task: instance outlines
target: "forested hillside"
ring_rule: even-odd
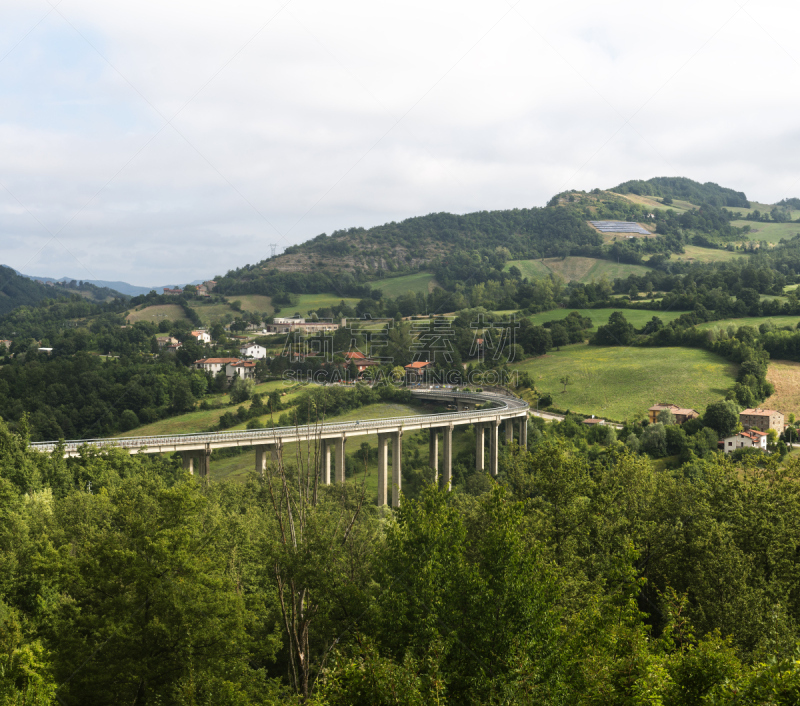
[[[0,265],[0,316],[7,313],[20,306],[32,305],[47,299],[62,297],[68,295],[55,289],[16,274],[13,269]]]
[[[658,470],[599,426],[593,458],[555,425],[532,428],[530,452],[503,445],[498,479],[478,473],[449,493],[421,480],[395,513],[371,505],[356,474],[346,485],[318,486],[313,465],[281,460],[244,484],[201,482],[181,469],[180,458],[90,451],[68,460],[29,451],[26,437],[14,435],[0,422],[0,693],[4,704],[196,704],[239,706],[283,704],[325,706],[516,704],[601,706],[717,704],[721,706],[797,704],[800,689],[797,525],[800,520],[800,469],[797,462],[737,465],[715,453],[675,471]]]
[[[684,177],[656,177],[645,181],[639,180],[626,181],[610,190],[619,193],[627,193],[664,198],[670,200],[679,199],[687,201],[698,206],[710,205],[719,208],[749,208],[750,204],[745,194],[726,187],[722,187],[712,182],[702,184]]]

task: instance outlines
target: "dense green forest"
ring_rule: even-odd
[[[580,451],[587,439],[570,436],[569,422],[532,429],[529,452],[503,445],[498,480],[474,473],[447,493],[423,482],[411,490],[396,513],[367,502],[358,473],[344,486],[318,487],[311,462],[273,464],[245,484],[202,482],[181,470],[179,459],[88,450],[68,460],[27,450],[27,439],[0,427],[0,698],[7,704],[317,704],[321,705],[428,704],[795,704],[800,696],[798,527],[800,523],[800,468],[795,460],[786,465],[708,455],[673,471],[659,471],[627,445],[593,428],[593,455]]]
[[[710,205],[719,208],[725,207],[734,208],[749,208],[750,204],[744,193],[709,182],[702,184],[684,177],[656,177],[645,181],[639,180],[631,180],[614,187],[611,191],[619,193],[631,193],[639,195],[684,200],[699,206]]]

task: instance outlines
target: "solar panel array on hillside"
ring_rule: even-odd
[[[633,222],[605,221],[589,221],[589,223],[602,233],[633,233],[645,235],[651,235],[650,231],[647,230],[637,223]]]

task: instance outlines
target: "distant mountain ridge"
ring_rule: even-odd
[[[32,280],[44,282],[63,282],[80,281],[91,284],[97,287],[109,289],[126,296],[131,296],[145,295],[154,290],[158,293],[161,293],[165,287],[181,288],[189,284],[195,285],[200,284],[206,280],[195,280],[191,282],[179,284],[172,284],[155,287],[149,287],[134,285],[120,281],[112,281],[85,279],[66,277],[57,278],[24,274],[14,270],[18,275]]]

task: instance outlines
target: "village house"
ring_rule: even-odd
[[[417,384],[425,381],[426,375],[426,371],[433,369],[433,363],[426,361],[416,361],[404,366],[406,382],[406,384]]]
[[[183,294],[183,290],[177,288],[173,288],[163,287],[163,295],[168,295],[175,296]]]
[[[724,453],[730,453],[740,448],[756,448],[763,451],[767,450],[767,433],[755,430],[744,431],[736,435],[726,438],[722,441]]]
[[[682,408],[676,405],[667,403],[660,403],[648,408],[649,423],[653,424],[657,423],[660,411],[670,411],[675,418],[677,424],[682,424],[690,419],[698,418],[700,415],[696,410],[688,408]]]
[[[267,358],[267,352],[264,347],[253,343],[242,345],[239,349],[241,355],[246,358],[263,359]]]
[[[237,373],[240,379],[255,379],[256,362],[252,361],[237,360],[226,365],[226,375],[229,379],[233,378]]]
[[[196,296],[206,297],[211,296],[207,288],[204,284],[200,284],[196,286]]]
[[[782,434],[785,429],[784,415],[778,411],[755,408],[757,409],[746,409],[740,413],[739,418],[740,422],[745,429],[752,429],[765,432],[769,429],[774,429],[778,434]]]
[[[359,376],[370,367],[380,365],[380,362],[372,360],[360,352],[356,351],[350,351],[343,354],[347,365],[352,363],[356,366]]]
[[[8,352],[11,347],[13,343],[13,341],[12,340],[4,339],[0,339],[0,347],[4,346]]]
[[[178,343],[169,345],[164,347],[163,349],[166,353],[171,354],[175,354],[183,346],[179,341]]]
[[[230,358],[220,357],[218,358],[207,358],[198,360],[193,363],[193,368],[196,369],[211,373],[213,375],[217,374],[220,370],[224,370],[228,364],[239,362],[240,358]]]
[[[208,280],[210,281],[205,281],[204,280],[203,285],[209,293],[213,290],[217,283],[217,282],[213,280]]]
[[[592,426],[597,425],[606,425],[606,419],[597,418],[593,416],[590,418],[584,419],[582,423],[586,425]]]
[[[200,343],[204,343],[208,344],[211,343],[211,338],[210,334],[206,331],[202,330],[195,330],[190,333]]]
[[[156,337],[156,341],[159,348],[162,349],[168,346],[180,345],[180,343],[177,339],[169,335],[161,335]]]

